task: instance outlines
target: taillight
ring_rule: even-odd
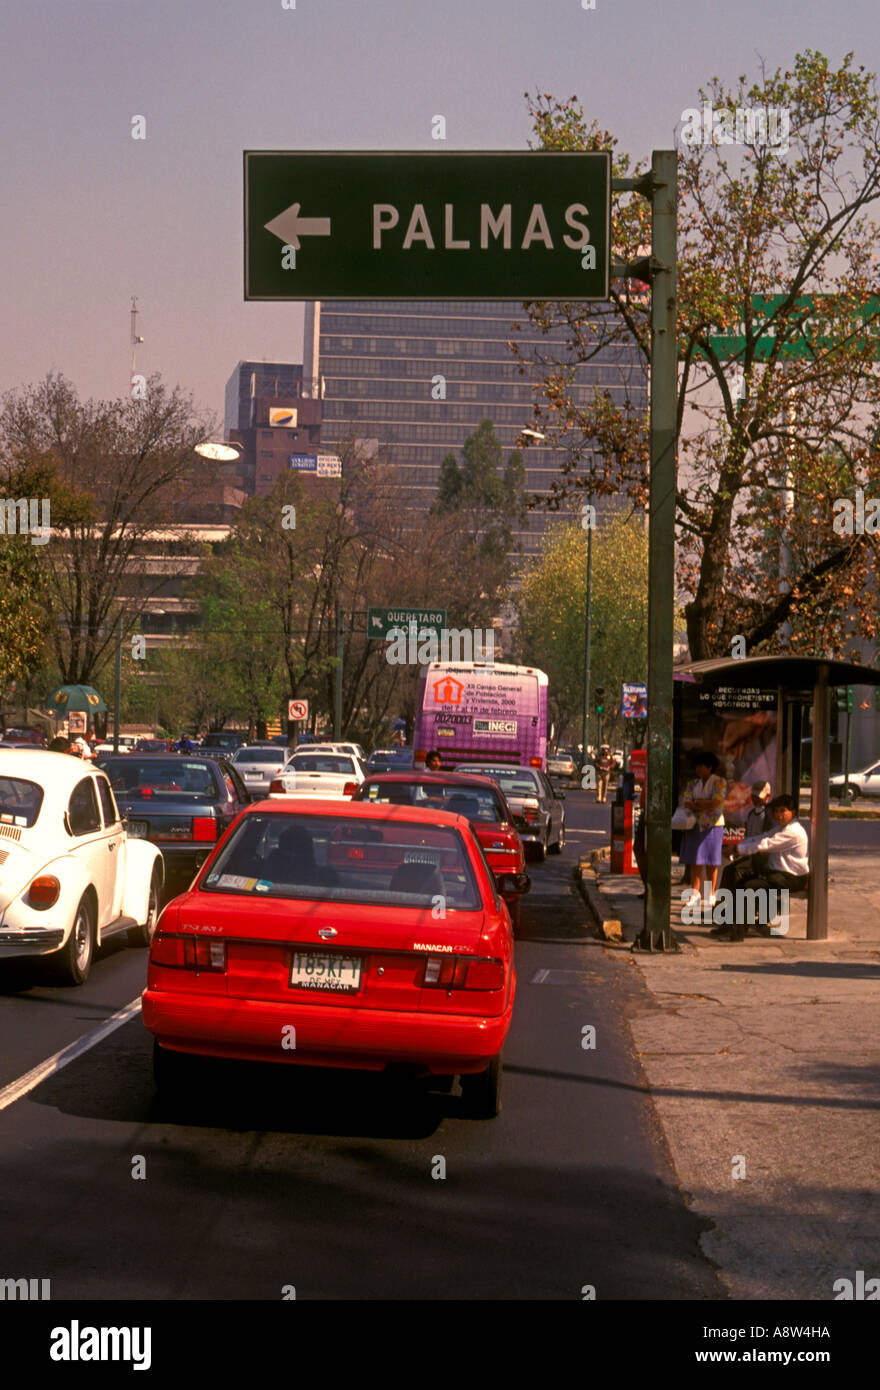
[[[179,967],[183,965],[183,941],[179,936],[167,935],[157,932],[154,936],[151,944],[149,956],[150,962],[158,965]]]
[[[196,841],[212,841],[217,839],[217,823],[213,817],[194,817],[192,821],[192,838]]]
[[[481,958],[445,956],[427,956],[423,984],[428,987],[490,991],[502,989],[504,985],[504,966],[501,960]]]
[[[157,932],[154,936],[150,950],[150,960],[152,964],[204,971],[226,971],[226,946],[224,942],[197,938],[183,938],[177,935],[168,935]]]
[[[346,782],[343,787],[343,796],[354,796],[358,789],[358,783],[351,781],[353,782]]]
[[[542,765],[542,759],[535,757],[531,757],[529,760],[529,766],[538,768],[540,769]]]
[[[284,793],[286,789],[283,780],[279,778],[275,778],[270,782],[269,793]]]
[[[45,910],[53,906],[59,897],[60,889],[60,881],[52,875],[41,875],[34,878],[31,884],[28,895],[29,905],[39,910]]]
[[[523,808],[523,819],[528,822],[533,822],[539,820],[539,813],[537,808]]]
[[[183,962],[185,968],[203,970],[224,971],[226,967],[226,948],[225,943],[212,940],[186,938],[183,942]]]

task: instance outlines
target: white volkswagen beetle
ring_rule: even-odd
[[[96,947],[111,936],[125,931],[131,944],[148,946],[157,922],[164,869],[161,851],[149,841],[127,837],[108,779],[101,770],[67,754],[47,751],[9,752],[0,750],[0,961],[14,957],[43,956],[59,981],[79,985],[87,979]]]

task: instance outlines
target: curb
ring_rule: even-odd
[[[606,916],[605,902],[599,889],[597,879],[596,862],[610,855],[610,849],[593,851],[590,855],[581,857],[574,871],[574,877],[577,888],[593,919],[601,939],[608,941],[623,942],[623,924],[617,917]]]

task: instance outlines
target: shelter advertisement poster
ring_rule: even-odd
[[[622,688],[622,698],[621,709],[624,718],[647,718],[647,685],[642,683],[623,683]]]
[[[687,782],[694,777],[693,755],[702,749],[715,753],[719,760],[719,774],[727,780],[727,793],[723,807],[726,825],[731,826],[744,825],[751,806],[750,798],[751,786],[755,781],[765,781],[775,788],[777,749],[777,690],[773,688],[719,686],[713,689],[704,689],[696,684],[684,683],[677,687],[680,691],[678,778],[679,796]]]

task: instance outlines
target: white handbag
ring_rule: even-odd
[[[682,805],[679,805],[676,809],[672,816],[671,825],[671,829],[684,831],[693,829],[696,824],[696,816]]]

